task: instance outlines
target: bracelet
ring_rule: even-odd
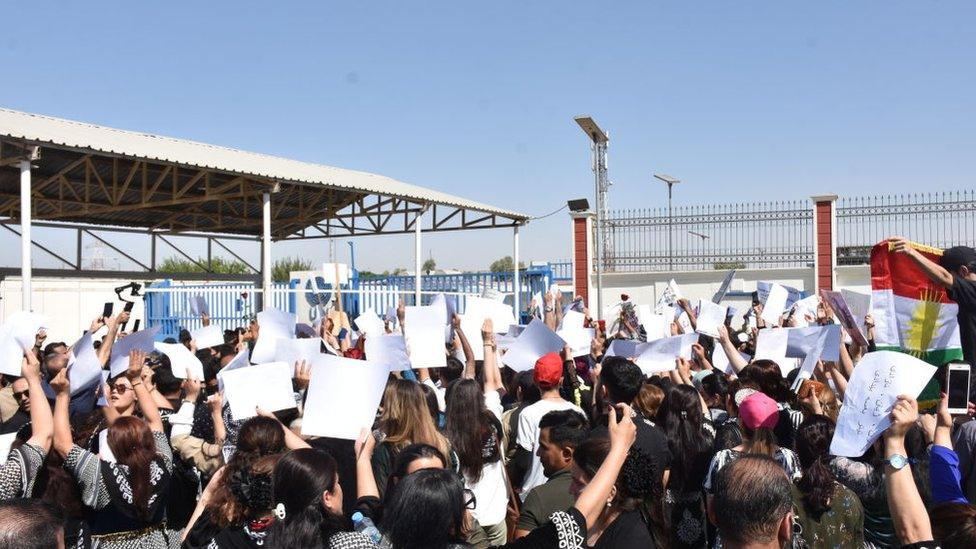
[[[139,385],[142,385],[142,382],[140,381],[138,382],[132,382],[131,384],[133,388]]]

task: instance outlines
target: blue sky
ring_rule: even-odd
[[[610,134],[611,205],[631,208],[664,205],[664,186],[651,181],[651,172],[671,173],[685,181],[676,191],[675,204],[794,199],[830,192],[847,195],[972,188],[976,156],[976,33],[972,32],[976,4],[969,2],[466,2],[169,2],[162,4],[138,2],[66,3],[15,3],[7,6],[0,39],[0,106],[185,138],[373,172],[535,215],[551,212],[573,197],[593,195],[587,140],[571,118],[590,113]],[[512,250],[509,230],[429,236],[423,248],[443,267],[480,268]],[[569,218],[562,212],[522,229],[523,258],[538,260],[569,258]],[[413,248],[410,237],[370,237],[357,240],[359,267],[379,270],[411,265]],[[275,255],[297,254],[325,259],[325,242],[280,246]]]

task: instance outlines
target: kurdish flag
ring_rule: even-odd
[[[871,311],[875,321],[875,342],[878,349],[895,350],[907,353],[936,366],[955,360],[961,360],[963,356],[957,319],[958,305],[950,299],[942,286],[930,280],[922,270],[909,258],[892,250],[888,242],[884,241],[875,245],[871,252],[870,264],[873,299]],[[913,243],[912,246],[928,259],[938,263],[943,251],[939,249]]]

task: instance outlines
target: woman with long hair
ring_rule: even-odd
[[[750,381],[758,385],[759,390],[775,401],[780,411],[774,431],[779,445],[789,448],[793,447],[795,432],[804,418],[803,412],[796,408],[796,397],[790,389],[788,382],[783,376],[780,366],[773,360],[760,359],[753,361],[740,371],[739,376],[743,381]]]
[[[228,463],[215,473],[197,503],[197,507],[187,526],[185,537],[188,546],[206,546],[220,530],[242,524],[247,518],[247,507],[232,490],[232,480],[245,474],[255,462],[265,457],[283,453],[290,448],[308,448],[307,444],[283,426],[279,421],[269,414],[264,414],[245,420],[238,433],[237,446]]]
[[[401,379],[396,379],[387,384],[382,401],[382,413],[379,419],[379,428],[383,440],[374,451],[372,464],[377,486],[384,491],[396,456],[400,450],[412,443],[424,443],[435,447],[445,456],[451,456],[447,439],[439,432],[429,412],[424,394],[418,383]]]
[[[656,418],[660,407],[664,399],[665,394],[663,390],[655,384],[645,381],[633,403],[634,408],[645,418]]]
[[[778,446],[773,430],[779,420],[780,409],[775,401],[762,392],[755,392],[745,397],[738,406],[738,414],[742,435],[742,442],[733,448],[720,450],[713,456],[704,481],[705,490],[710,496],[712,492],[712,484],[716,474],[728,463],[744,454],[762,454],[773,458],[782,466],[791,480],[800,476],[800,466],[794,452],[789,449]]]
[[[55,449],[65,460],[65,467],[72,472],[81,490],[84,503],[95,510],[90,521],[93,546],[102,548],[169,547],[165,526],[165,514],[172,468],[172,455],[157,407],[141,378],[146,356],[143,351],[131,351],[125,377],[133,389],[144,419],[131,416],[117,417],[109,426],[106,439],[108,448],[96,455],[73,444],[69,419],[70,392],[67,369],[61,370],[50,383],[56,394],[54,440]]]
[[[460,473],[464,480],[464,486],[474,494],[479,504],[471,513],[481,525],[491,545],[505,544],[507,531],[505,521],[508,495],[501,452],[502,427],[500,421],[500,413],[489,411],[480,385],[475,379],[460,379],[449,386],[446,396],[446,426],[445,433],[458,459]]]
[[[673,385],[666,395],[658,412],[658,422],[666,432],[670,453],[681,458],[672,460],[669,479],[664,501],[667,509],[669,542],[671,547],[704,547],[708,546],[707,523],[702,486],[712,455],[714,435],[710,425],[706,422],[698,392],[690,385]]]
[[[795,521],[799,526],[793,533],[811,547],[860,547],[864,544],[863,523],[863,508],[856,494],[838,482],[828,467],[829,449],[834,430],[834,423],[824,416],[814,415],[803,422],[797,432],[796,451],[802,470],[802,477],[794,483]]]
[[[574,464],[573,477],[576,502],[567,510],[554,513],[549,522],[519,539],[501,546],[507,548],[559,547],[567,549],[656,547],[640,510],[642,500],[660,500],[660,474],[655,472],[653,459],[640,452],[634,452],[631,447],[636,437],[636,426],[632,419],[634,413],[628,405],[620,405],[620,421],[615,413],[609,413],[608,438],[594,439],[583,460],[583,465]],[[427,469],[411,474],[401,480],[391,492],[379,529],[391,546],[397,549],[444,549],[463,547],[470,521],[470,510],[478,507],[477,497],[464,488],[462,477],[449,470]]]
[[[319,548],[346,549],[371,548],[376,547],[366,535],[351,531],[352,525],[342,514],[343,492],[338,480],[337,464],[334,457],[320,450],[308,448],[291,451],[279,460],[272,474],[272,497],[275,520],[269,532],[266,542],[268,547],[281,548]]]

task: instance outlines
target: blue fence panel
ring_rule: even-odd
[[[549,267],[552,271],[553,280],[556,282],[568,282],[573,280],[573,265],[571,261],[561,261],[557,262],[550,262]]]
[[[254,284],[246,283],[204,284],[190,285],[174,285],[170,279],[151,284],[152,289],[171,289],[177,291],[147,291],[145,297],[146,323],[147,327],[161,326],[156,340],[162,340],[170,337],[178,338],[180,329],[194,330],[203,326],[200,318],[191,314],[189,300],[191,296],[201,295],[207,300],[211,322],[226,329],[232,329],[247,324],[251,315],[257,312]],[[291,312],[296,312],[296,293],[272,292],[272,307]],[[297,281],[286,283],[274,283],[273,289],[290,289],[296,287]]]

